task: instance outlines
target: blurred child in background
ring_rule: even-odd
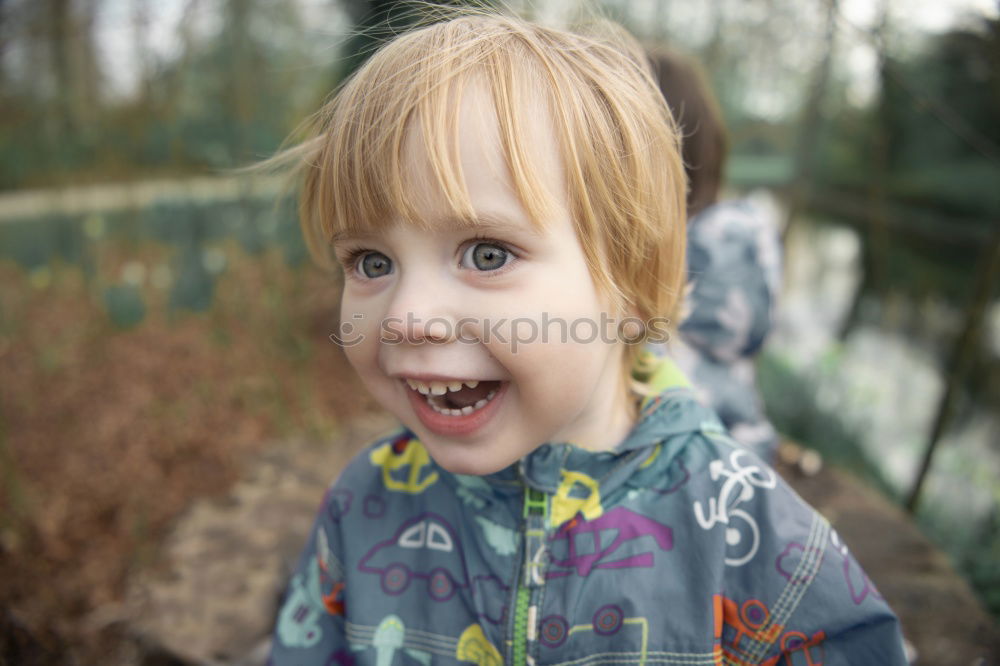
[[[756,385],[754,361],[773,326],[781,278],[781,250],[776,218],[773,212],[746,199],[719,200],[728,145],[722,114],[702,70],[694,60],[669,50],[658,50],[649,54],[657,82],[682,132],[682,151],[688,182],[688,274],[691,286],[678,336],[669,345],[671,357],[689,377],[701,399],[713,408],[736,440],[744,444],[768,462],[773,462],[779,439],[766,414]]]

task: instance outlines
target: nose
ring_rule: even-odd
[[[415,275],[401,276],[394,288],[389,307],[381,326],[381,342],[392,344],[402,344],[445,343],[455,339],[457,333],[455,329],[456,321],[453,312],[454,301],[446,285],[427,276]]]

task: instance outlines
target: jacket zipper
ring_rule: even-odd
[[[515,604],[514,623],[514,638],[513,645],[512,660],[514,664],[522,665],[526,663],[526,655],[528,624],[528,612],[530,601],[530,590],[522,585],[519,585],[517,592]]]
[[[544,582],[541,569],[543,562],[542,556],[545,546],[545,528],[548,511],[548,498],[543,492],[531,488],[526,485],[525,490],[523,514],[525,522],[524,550],[521,573],[515,598],[512,653],[512,663],[519,666],[527,663],[527,645],[529,640],[534,638],[533,624],[536,620],[536,613],[532,612],[531,601],[534,589],[539,588]]]

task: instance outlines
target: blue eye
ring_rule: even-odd
[[[360,261],[360,270],[367,278],[379,278],[392,272],[392,261],[385,255],[379,252],[369,252],[362,257]]]
[[[492,271],[501,268],[508,263],[512,256],[510,252],[496,243],[486,242],[479,242],[470,246],[465,252],[463,258],[463,264],[481,271]]]

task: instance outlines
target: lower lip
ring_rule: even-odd
[[[467,415],[454,416],[442,414],[431,407],[424,396],[403,384],[417,417],[425,427],[433,433],[440,436],[459,436],[470,435],[486,425],[493,418],[506,391],[507,383],[503,382],[492,399],[481,408]]]

